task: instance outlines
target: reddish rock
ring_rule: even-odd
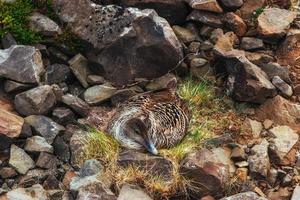
[[[194,9],[202,10],[207,11],[219,13],[223,13],[223,10],[218,3],[217,0],[189,0],[189,5]]]
[[[232,12],[228,12],[230,13],[226,13],[224,17],[224,23],[226,26],[228,28],[234,32],[237,36],[241,36],[245,35],[245,34],[247,30],[247,26],[243,19],[234,13]]]
[[[24,124],[24,120],[23,118],[8,111],[1,108],[2,107],[0,103],[0,135],[4,135],[7,137],[11,138],[15,138],[19,136],[22,130],[23,124]]]
[[[70,183],[72,179],[72,178],[76,176],[76,173],[73,171],[67,171],[65,174],[62,182],[63,184],[66,188],[67,189],[71,188],[70,187]]]
[[[240,9],[241,15],[243,19],[249,19],[253,16],[253,12],[264,7],[266,0],[246,0],[243,5]]]

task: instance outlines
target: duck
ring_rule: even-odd
[[[118,141],[121,146],[130,149],[140,150],[143,149],[154,155],[158,155],[158,149],[164,148],[171,148],[180,142],[187,133],[189,121],[189,111],[185,103],[176,93],[176,83],[169,83],[165,89],[147,92],[133,96],[123,103],[117,106],[115,114],[113,115],[107,128],[107,132]]]

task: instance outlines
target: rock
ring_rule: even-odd
[[[264,128],[268,130],[269,129],[271,128],[274,123],[272,120],[266,119],[265,119],[263,123]]]
[[[5,33],[1,39],[1,43],[3,48],[6,49],[7,49],[14,45],[17,45],[17,43],[15,39],[14,38],[11,33],[7,32],[8,33]]]
[[[37,184],[29,188],[17,188],[12,190],[7,193],[7,200],[48,200],[47,193],[41,185]]]
[[[286,186],[286,188],[280,187],[277,191],[273,191],[268,194],[268,199],[271,200],[290,200],[291,193],[290,192]]]
[[[290,25],[294,20],[296,17],[296,13],[284,9],[274,8],[266,8],[259,16],[257,20],[258,20],[258,25],[257,30],[261,37],[265,38],[265,39],[273,41],[277,41],[286,35],[287,30],[289,29]]]
[[[32,126],[36,133],[44,137],[49,144],[52,144],[55,138],[60,132],[65,130],[66,129],[62,126],[56,123],[51,119],[47,117],[39,115],[32,115],[30,116],[25,118],[26,123],[27,123]]]
[[[146,89],[149,91],[153,91],[163,89],[165,89],[169,87],[173,87],[172,85],[177,83],[177,79],[176,79],[175,75],[169,73],[159,78],[157,78],[153,80],[148,84],[146,85]]]
[[[40,136],[34,136],[27,139],[26,142],[24,149],[27,151],[32,152],[44,152],[53,153],[53,147],[48,143],[47,143],[46,139]]]
[[[51,175],[49,176],[48,177],[45,181],[44,180],[43,186],[47,191],[49,195],[49,190],[56,190],[61,188],[61,184],[57,179],[55,176]]]
[[[144,170],[154,176],[159,176],[162,178],[167,180],[171,175],[172,171],[172,166],[170,161],[158,156],[151,156],[147,154],[138,152],[133,150],[126,150],[120,153],[117,161],[120,167],[127,167],[131,165],[132,165],[142,170]]]
[[[92,183],[83,187],[80,188],[78,193],[77,200],[84,200],[88,199],[99,200],[117,200],[117,197],[113,194],[111,190],[107,188],[102,184],[98,182],[99,183]]]
[[[267,140],[263,139],[261,143],[254,146],[252,149],[253,154],[248,157],[249,169],[251,174],[256,175],[260,175],[264,177],[267,177],[269,169],[270,169],[270,165],[268,153],[268,149],[269,143],[268,144]]]
[[[36,166],[37,166],[44,169],[56,169],[57,164],[58,166],[58,161],[56,157],[53,155],[45,152],[41,152],[36,162]]]
[[[84,88],[87,88],[89,85],[87,81],[87,76],[91,73],[88,66],[88,60],[80,54],[78,54],[69,61],[70,67],[72,71],[79,81]]]
[[[196,199],[208,194],[215,196],[219,195],[223,188],[225,183],[229,180],[230,174],[234,173],[235,169],[234,165],[230,159],[230,150],[221,148],[216,148],[211,150],[203,149],[200,150],[187,155],[181,163],[180,172],[184,177],[191,181],[191,188],[198,188],[195,190],[190,190],[191,196]]]
[[[255,192],[245,192],[243,193],[236,194],[234,195],[229,197],[225,197],[220,200],[267,200],[266,198],[258,196]]]
[[[217,0],[189,0],[189,5],[194,9],[208,11],[219,13],[223,13],[223,10],[218,3]]]
[[[3,135],[10,138],[17,138],[21,134],[24,123],[24,119],[21,117],[6,110],[7,109],[2,108],[1,103],[0,104],[0,135]]]
[[[58,107],[53,110],[52,114],[54,121],[55,121],[59,124],[65,125],[75,122],[75,116],[73,112],[68,108],[62,107]]]
[[[235,100],[242,101],[257,103],[263,103],[267,98],[272,97],[276,95],[276,90],[272,83],[269,80],[266,74],[258,67],[249,61],[245,56],[243,52],[235,50],[224,52],[224,50],[215,48],[215,51],[222,61],[222,64],[225,65],[227,72],[230,76],[228,77],[232,79],[231,87],[230,85],[229,90]]]
[[[32,169],[34,170],[29,170],[26,175],[25,175],[21,177],[20,178],[18,185],[20,187],[25,187],[25,188],[33,186],[35,184],[42,184],[49,175],[53,173],[52,172],[44,170],[38,169]]]
[[[71,76],[71,72],[69,67],[63,64],[55,64],[51,65],[46,68],[45,79],[46,83],[51,85],[52,84],[56,84],[68,81],[69,80]]]
[[[239,181],[246,182],[248,178],[248,168],[238,168],[235,173],[235,174]]]
[[[221,2],[226,8],[231,9],[235,9],[240,8],[243,4],[244,3],[243,0],[221,0]]]
[[[289,101],[278,95],[272,99],[268,100],[257,109],[256,110],[256,117],[262,121],[266,119],[272,119],[272,121],[276,124],[283,125],[298,126],[299,122],[300,110],[300,105]]]
[[[295,86],[294,89],[294,94],[299,97],[300,97],[300,84],[299,84]]]
[[[196,53],[200,50],[201,44],[200,42],[191,42],[188,48],[189,53]]]
[[[7,79],[4,83],[4,91],[8,93],[19,92],[20,92],[32,87],[32,85],[20,83],[14,81],[8,80]]]
[[[257,1],[249,0],[245,0],[243,5],[240,9],[240,11],[242,18],[248,20],[252,18],[253,17],[253,13],[260,9],[261,9],[265,6],[266,0],[255,0]]]
[[[296,200],[300,199],[300,186],[296,186],[293,192],[293,194],[291,198],[291,200]]]
[[[92,160],[86,160],[81,168],[79,172],[80,177],[92,176],[97,174],[101,172],[103,168],[103,167],[99,161],[95,159],[90,159]]]
[[[105,81],[104,77],[96,75],[89,75],[88,74],[87,79],[88,84],[93,85],[100,85],[106,83],[106,79]]]
[[[281,66],[277,63],[269,62],[270,63],[263,64],[259,66],[264,72],[268,75],[269,79],[273,79],[273,77],[278,76],[283,80],[288,83],[291,83],[291,78],[290,80],[289,73],[290,73],[288,68],[286,67]]]
[[[46,16],[36,12],[34,12],[29,18],[29,25],[31,29],[36,31],[36,32],[40,33],[45,36],[54,36],[62,33],[62,31],[58,25],[52,20]]]
[[[49,56],[48,56],[50,60],[54,63],[58,63],[65,64],[67,65],[70,58],[65,54],[57,48],[56,48],[52,46],[48,48],[47,49]]]
[[[36,84],[40,82],[41,77],[44,71],[42,59],[41,54],[38,50],[31,46],[13,45],[8,49],[4,50],[0,50],[0,76],[19,82],[24,83]]]
[[[142,10],[130,8],[123,8],[115,5],[103,6],[94,4],[89,0],[78,0],[75,2],[55,0],[53,3],[53,8],[61,19],[66,22],[73,32],[83,40],[88,42],[98,50],[95,57],[96,62],[102,66],[108,80],[119,86],[130,83],[136,78],[155,78],[161,76],[174,68],[183,57],[182,48],[180,43],[166,20],[158,16],[154,10]],[[114,59],[117,51],[118,59]]]
[[[281,184],[281,186],[284,187],[290,186],[292,182],[292,177],[288,174],[282,179]]]
[[[84,144],[85,146],[84,139],[85,137],[88,133],[75,126],[69,126],[69,127],[68,131],[72,131],[73,133],[73,134],[70,140],[70,148],[71,158],[70,162],[72,166],[78,167],[78,166],[82,160],[81,159],[84,154]]]
[[[65,187],[65,188],[69,190],[70,189],[69,186],[70,188],[70,183],[73,177],[77,176],[75,172],[73,171],[67,171],[65,174],[62,182]]]
[[[215,198],[209,195],[203,197],[199,200],[215,200]]]
[[[2,179],[12,178],[18,175],[18,174],[13,168],[9,167],[4,167],[0,169],[0,177],[4,178]]]
[[[195,68],[202,67],[208,63],[208,61],[206,59],[202,58],[196,58],[198,57],[192,59],[190,64],[191,68]]]
[[[221,28],[223,25],[221,18],[221,16],[217,14],[209,12],[197,10],[193,10],[187,18],[187,20],[196,21],[209,26],[216,28]]]
[[[244,149],[243,149],[240,147],[235,147],[234,149],[233,147],[230,157],[231,159],[236,162],[237,161],[242,161],[246,160],[246,155]]]
[[[212,70],[210,66],[210,65],[207,60],[200,58],[195,58],[191,60],[190,67],[190,71],[191,75],[195,77],[200,79],[211,74]]]
[[[271,186],[274,186],[275,182],[276,183],[278,176],[278,172],[275,168],[271,168],[268,175],[267,179],[268,181]]]
[[[119,195],[117,199],[118,200],[129,200],[127,199],[134,200],[152,200],[145,192],[141,190],[141,188],[135,186],[129,185],[128,186],[127,184],[122,187]]]
[[[138,94],[135,90],[131,89],[121,89],[123,90],[118,90],[111,98],[111,104],[114,106],[120,105],[119,104],[124,102],[130,98],[131,97],[137,94]]]
[[[58,158],[59,159],[64,162],[69,162],[71,156],[70,151],[69,145],[60,137],[58,135],[54,141],[52,145],[53,145],[54,149],[54,153]]]
[[[90,108],[88,104],[84,101],[78,97],[74,96],[70,94],[65,94],[67,95],[62,96],[62,102],[69,106],[78,114],[82,116],[85,116],[89,114]]]
[[[254,64],[260,67],[261,68],[265,65],[274,61],[275,61],[275,58],[265,53],[261,52],[245,52],[245,54],[248,60]]]
[[[215,44],[214,49],[212,49],[216,52],[222,52],[224,53],[229,52],[233,50],[233,48],[235,41],[235,34],[232,32],[228,32],[225,34],[223,34],[223,31],[220,31],[220,33],[218,33],[218,30],[223,30],[221,29],[217,29],[212,33],[211,38],[211,39]]]
[[[46,114],[55,106],[56,102],[56,97],[51,86],[47,85],[43,85],[21,93],[15,96],[14,102],[16,110],[21,114],[25,116],[33,115],[37,114]]]
[[[274,76],[272,80],[273,85],[278,89],[283,96],[290,97],[294,94],[293,93],[292,87],[285,82],[278,76]]]
[[[257,38],[249,37],[243,37],[241,41],[241,49],[250,51],[253,50],[263,49],[264,48],[264,44],[262,40]]]
[[[233,12],[229,12],[224,15],[224,17],[223,21],[226,27],[232,31],[238,36],[244,36],[247,30],[247,26],[243,19],[234,13]]]
[[[134,0],[120,0],[121,4],[126,6],[135,7],[142,9],[154,9],[158,14],[160,16],[166,19],[171,25],[178,24],[183,24],[185,21],[185,19],[188,14],[188,6],[186,5],[185,4],[184,0],[150,0],[146,1]]]
[[[262,123],[255,120],[254,120],[247,118],[246,118],[243,125],[243,129],[248,130],[253,133],[252,134],[254,139],[260,138],[260,134],[261,134],[263,128]]]
[[[173,30],[179,40],[184,43],[189,43],[197,40],[197,35],[196,35],[190,30],[186,28],[176,25],[172,27]]]
[[[95,85],[97,86],[93,86],[87,89],[84,94],[84,98],[87,103],[91,105],[97,105],[103,102],[108,100],[114,95],[117,90],[115,87],[104,85]]]
[[[20,148],[15,145],[12,145],[10,151],[10,155],[9,164],[13,167],[21,174],[25,174],[27,173],[29,169],[31,169],[35,167],[35,163],[34,162],[31,158],[24,150]]]
[[[285,157],[290,151],[297,142],[299,138],[298,134],[289,127],[287,126],[278,126],[271,129],[270,128],[270,132],[276,137],[273,140],[273,141],[270,146],[270,150],[272,153],[273,158],[272,160],[278,163],[282,163]]]

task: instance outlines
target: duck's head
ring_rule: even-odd
[[[143,120],[139,118],[133,118],[129,120],[128,120],[126,124],[126,127],[128,134],[129,137],[138,143],[144,146],[147,151],[154,155],[157,155],[158,153],[158,152],[153,142],[149,137],[148,134],[148,129],[145,120]]]

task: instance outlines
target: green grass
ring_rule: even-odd
[[[41,39],[40,35],[38,34],[34,31],[29,29],[28,26],[28,18],[32,12],[33,10],[32,0],[16,0],[16,2],[14,3],[6,3],[0,2],[0,37],[3,37],[5,33],[10,32],[14,37],[17,41],[18,43],[23,44],[31,44],[39,42]]]

